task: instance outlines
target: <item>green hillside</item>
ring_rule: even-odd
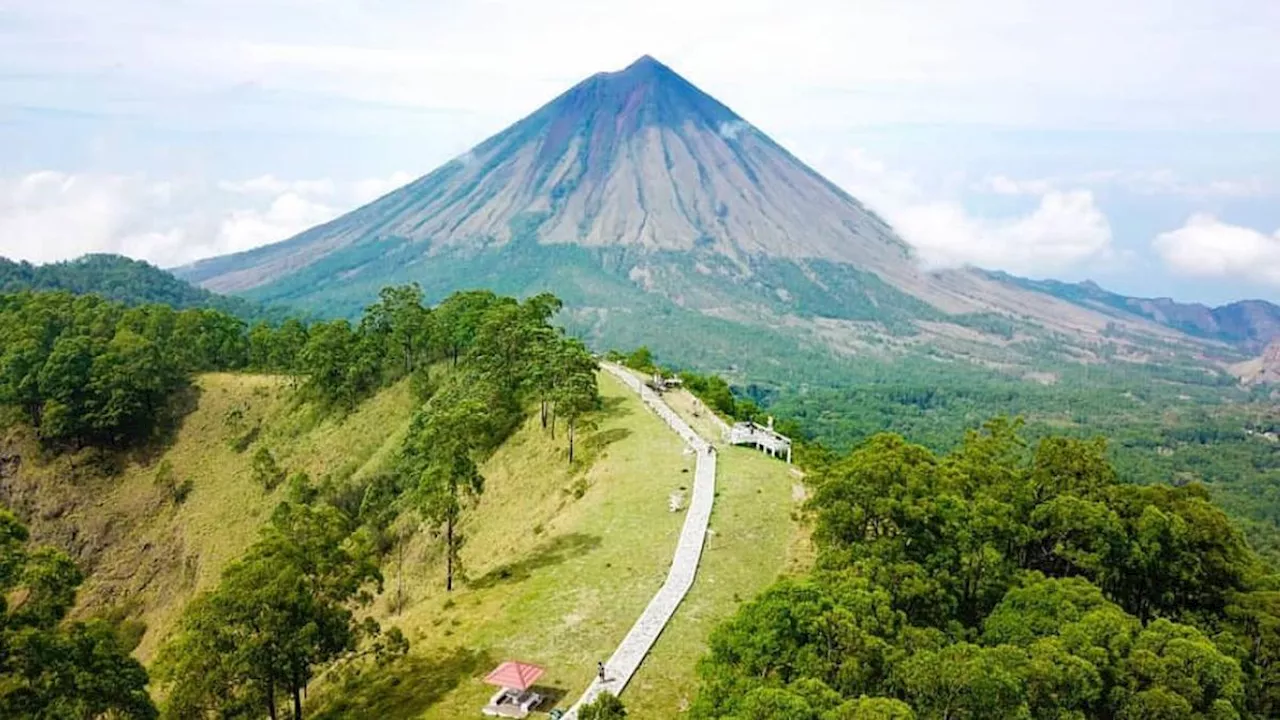
[[[177,309],[210,308],[226,312],[246,320],[283,317],[284,310],[270,309],[243,298],[220,295],[181,280],[167,272],[146,262],[112,254],[89,254],[73,260],[39,265],[23,262],[16,262],[0,257],[0,293],[12,293],[26,290],[37,291],[63,291],[79,294],[94,294],[106,299],[133,305],[160,303]]]
[[[459,529],[467,537],[461,555],[464,580],[451,595],[444,590],[440,538],[411,522],[403,527],[405,544],[383,556],[384,590],[370,610],[383,624],[401,627],[411,643],[408,657],[322,678],[309,692],[308,713],[321,717],[456,718],[474,713],[493,691],[480,680],[497,661],[515,656],[548,667],[543,683],[573,699],[591,679],[596,661],[610,654],[664,578],[684,515],[668,511],[668,495],[688,488],[693,464],[678,438],[615,379],[600,376],[601,408],[584,421],[574,464],[568,464],[563,434],[553,440],[533,414],[482,464],[486,494]],[[221,571],[244,553],[289,490],[288,483],[266,492],[252,476],[255,449],[269,446],[282,469],[332,484],[359,483],[390,467],[417,408],[407,379],[388,387],[343,416],[324,415],[297,399],[288,379],[281,376],[216,373],[196,377],[194,406],[162,452],[131,455],[110,473],[102,473],[96,450],[54,456],[43,453],[29,431],[16,427],[6,434],[0,456],[22,458],[17,474],[3,480],[4,500],[29,518],[35,542],[68,548],[88,572],[74,615],[121,618],[139,635],[135,656],[150,664],[189,600],[216,585]],[[657,717],[691,702],[696,690],[695,666],[715,625],[787,570],[796,540],[794,485],[785,465],[744,449],[722,455],[721,487],[699,581],[626,695],[640,717]],[[174,500],[165,473],[191,488],[180,503]]]
[[[286,468],[321,478],[357,478],[384,464],[407,428],[414,404],[406,381],[387,389],[345,418],[323,418],[293,401],[285,377],[219,373],[202,375],[197,379],[195,408],[184,419],[171,444],[159,454],[142,453],[102,472],[99,452],[92,450],[48,458],[26,428],[11,427],[0,446],[0,455],[21,458],[17,473],[4,479],[4,502],[28,518],[35,542],[67,548],[90,575],[78,598],[78,614],[121,613],[146,623],[137,655],[149,660],[189,599],[216,584],[223,567],[243,553],[286,491],[284,486],[268,493],[252,479],[252,455],[257,447],[269,446]],[[160,478],[166,465],[178,484],[190,480],[190,493],[178,504]]]

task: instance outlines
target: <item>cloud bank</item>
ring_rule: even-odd
[[[859,148],[824,159],[821,163],[833,179],[888,220],[916,251],[924,266],[934,269],[969,265],[1040,277],[1083,267],[1115,257],[1112,228],[1088,189],[1056,189],[1052,184],[1026,183],[1013,188],[1014,181],[1003,179],[1012,194],[1037,196],[1036,204],[1024,213],[997,217],[981,216],[970,211],[945,188],[927,189],[910,174],[892,169]]]
[[[1153,249],[1172,271],[1183,276],[1220,279],[1240,279],[1280,287],[1280,228],[1269,234],[1250,228],[1223,222],[1210,214],[1195,214],[1182,227],[1159,235],[1152,242]]]
[[[202,258],[245,250],[285,239],[374,199],[411,180],[407,173],[397,172],[388,177],[341,181],[330,178],[287,180],[271,175],[212,183],[157,180],[138,175],[41,171],[0,181],[0,256],[40,263],[72,258],[90,252],[118,253],[170,268]]]

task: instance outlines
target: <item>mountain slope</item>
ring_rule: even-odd
[[[1149,357],[1153,347],[1199,357],[1207,344],[1137,315],[1122,318],[973,271],[923,272],[908,247],[883,220],[730,110],[651,57],[644,57],[620,72],[595,74],[451,163],[365,206],[278,244],[181,268],[178,275],[214,290],[311,308],[331,315],[353,315],[387,283],[418,282],[433,300],[459,288],[482,287],[518,294],[549,290],[561,295],[573,310],[568,325],[600,346],[619,345],[638,332],[654,345],[671,347],[667,360],[725,368],[779,361],[742,351],[735,327],[759,335],[762,344],[814,355],[889,355],[916,350],[1025,366],[1050,343],[1075,345],[1062,359],[1092,359],[1103,342],[1136,359]],[[738,345],[709,358],[702,341],[714,346]]]
[[[870,269],[901,271],[909,250],[882,220],[750,126],[741,118],[654,59],[645,56],[621,72],[596,74],[452,163],[348,215],[304,233],[287,242],[234,257],[195,264],[184,275],[213,289],[233,291],[255,287],[338,249],[361,243],[394,240],[420,244],[416,252],[430,254],[451,247],[503,244],[536,227],[539,243],[682,251],[705,249],[738,260],[754,255],[825,259],[863,264]]]

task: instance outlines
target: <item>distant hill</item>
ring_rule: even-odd
[[[1226,342],[1249,351],[1260,351],[1280,335],[1280,306],[1261,300],[1245,300],[1215,307],[1197,303],[1182,303],[1169,298],[1139,298],[1126,296],[1106,290],[1091,281],[1069,283],[1053,280],[1032,280],[1013,276],[1006,273],[988,273],[993,278],[1051,295],[1085,307],[1118,316],[1137,316],[1193,336]]]
[[[166,304],[178,309],[195,308],[211,308],[224,311],[246,320],[252,320],[283,315],[282,311],[269,309],[260,304],[243,298],[226,296],[198,287],[146,262],[112,254],[89,254],[74,260],[42,265],[12,261],[0,256],[0,294],[28,290],[65,291],[80,294],[93,294],[131,305],[154,303]]]
[[[892,359],[905,354],[972,359],[996,367],[1039,367],[1046,362],[1091,362],[1100,355],[1142,361],[1157,352],[1197,361],[1214,347],[1135,314],[1117,320],[1112,314],[970,270],[926,273],[915,260],[912,248],[881,218],[727,107],[648,55],[622,70],[595,74],[462,156],[368,205],[279,243],[178,268],[177,275],[214,291],[305,307],[327,315],[354,316],[388,283],[418,282],[432,301],[459,289],[486,288],[516,296],[551,290],[567,302],[566,325],[601,349],[646,343],[666,361],[778,380],[787,374],[810,383],[836,362],[860,358]]]

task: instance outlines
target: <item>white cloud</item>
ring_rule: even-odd
[[[8,0],[5,13],[22,32],[7,38],[0,74],[18,78],[34,73],[99,82],[102,91],[55,93],[61,101],[82,105],[104,99],[121,105],[171,89],[253,87],[319,97],[423,107],[460,107],[503,114],[524,112],[552,88],[650,52],[726,96],[731,107],[753,102],[761,128],[815,114],[815,106],[794,100],[826,94],[841,116],[865,123],[952,121],[1062,127],[1074,122],[1145,127],[1193,122],[1217,127],[1273,129],[1280,124],[1280,103],[1268,87],[1280,71],[1276,47],[1280,10],[1272,0],[1126,0],[1080,0],[1070,3],[989,0],[980,7],[951,0],[811,2],[653,0],[643,3],[601,3],[590,0],[380,3],[373,8],[348,0],[196,0],[177,4],[160,0]],[[24,88],[15,102],[28,104],[49,98],[48,88]]]
[[[359,204],[367,203],[380,197],[411,182],[414,178],[409,172],[398,171],[386,178],[367,178],[353,183],[351,194],[354,200]]]
[[[221,222],[216,240],[221,253],[237,252],[250,249],[289,238],[309,228],[332,219],[341,213],[335,208],[312,201],[295,192],[286,192],[276,197],[266,209],[235,209]]]
[[[305,195],[332,196],[336,190],[334,181],[328,178],[316,180],[282,180],[271,173],[257,177],[239,181],[225,181],[217,183],[220,190],[240,194],[274,196],[289,192]]]
[[[0,256],[40,263],[73,258],[89,252],[119,253],[169,267],[201,258],[244,250],[285,239],[388,192],[410,180],[408,173],[398,172],[386,178],[367,178],[345,182],[328,178],[288,180],[269,175],[254,178],[213,183],[153,180],[142,176],[42,171],[11,179],[0,179]]]
[[[1104,170],[1068,175],[1028,179],[1014,179],[1001,174],[988,175],[972,186],[976,191],[1010,196],[1027,195],[1042,195],[1052,190],[1068,187],[1117,188],[1135,194],[1149,196],[1176,196],[1189,199],[1262,197],[1275,192],[1264,180],[1256,177],[1200,181],[1188,179],[1169,169],[1153,169],[1136,171]]]
[[[1034,210],[1023,216],[993,219],[975,217],[955,202],[905,206],[890,214],[900,233],[917,248],[922,262],[931,267],[952,267],[970,265],[1024,274],[1043,275],[1070,269],[1112,256],[1112,232],[1107,219],[1094,203],[1092,194],[1085,189],[1066,192],[1051,191],[1044,194]]]
[[[1186,276],[1227,279],[1240,279],[1280,286],[1280,228],[1270,235],[1257,230],[1223,222],[1209,214],[1195,214],[1181,228],[1158,235],[1152,242],[1153,248],[1171,270]]]
[[[1040,196],[1037,205],[1022,215],[994,218],[978,216],[966,209],[946,188],[928,188],[909,173],[897,171],[858,148],[820,162],[834,180],[886,218],[916,251],[923,264],[931,268],[954,267],[969,265],[1033,275],[1046,275],[1077,268],[1115,256],[1110,223],[1095,203],[1093,194],[1087,189],[1058,190],[1047,184],[1019,183],[1004,178],[995,182],[1011,194],[1032,194]]]
[[[40,262],[62,259],[89,251],[133,254],[141,247],[154,247],[159,237],[174,229],[148,226],[148,216],[166,204],[172,189],[168,184],[149,182],[142,177],[115,175],[78,175],[42,170],[13,180],[0,180],[0,255]]]
[[[1054,182],[1048,179],[1015,180],[1003,175],[996,174],[985,178],[978,184],[978,189],[1000,195],[1042,195],[1054,190]]]

